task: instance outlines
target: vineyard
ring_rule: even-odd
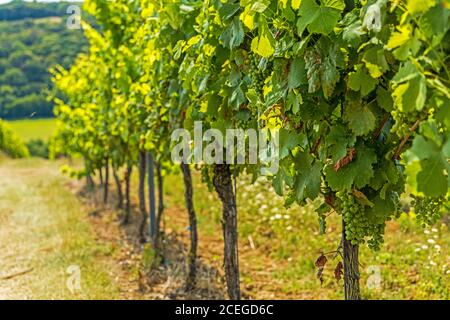
[[[448,244],[448,219],[450,208],[450,3],[446,0],[244,0],[238,1],[160,0],[85,0],[82,9],[95,19],[95,26],[80,20],[89,45],[88,52],[79,54],[70,68],[52,67],[57,128],[50,140],[50,157],[57,160],[68,159],[62,167],[62,172],[85,183],[82,194],[115,206],[121,230],[132,231],[145,262],[139,265],[139,277],[153,280],[173,259],[171,231],[178,230],[187,248],[181,252],[185,266],[183,292],[196,292],[205,271],[205,256],[218,258],[227,299],[248,299],[253,276],[248,265],[260,260],[255,252],[273,258],[291,273],[289,256],[305,243],[320,250],[307,253],[318,292],[333,283],[342,288],[342,299],[353,300],[372,298],[362,283],[367,251],[385,258],[385,240],[395,229],[389,224],[393,221],[416,232],[431,229],[443,236],[444,253],[433,258],[440,260],[439,279],[434,288],[440,298],[448,299],[449,287]],[[405,252],[410,242],[389,239],[390,252]],[[213,218],[206,218],[201,212],[220,207]],[[19,147],[11,156],[26,156],[27,152]],[[258,277],[270,287],[275,280],[268,277]],[[275,249],[264,243],[272,238]],[[242,238],[249,243],[243,250]],[[2,127],[0,122],[0,146],[2,142]]]

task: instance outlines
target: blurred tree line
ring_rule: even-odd
[[[66,14],[66,10],[68,5],[67,2],[54,2],[45,4],[36,2],[25,2],[21,0],[14,0],[1,6],[0,7],[0,20],[20,20],[26,18],[42,18],[47,17],[62,16]]]
[[[31,117],[53,117],[53,103],[47,100],[48,93],[53,90],[48,69],[54,65],[59,64],[67,68],[79,53],[86,50],[87,44],[82,30],[68,29],[66,25],[67,15],[66,10],[70,3],[42,3],[15,1],[0,6],[0,118],[9,119]]]

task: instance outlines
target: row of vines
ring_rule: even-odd
[[[95,28],[83,22],[83,27],[90,44],[89,53],[80,55],[69,71],[55,67],[53,80],[62,95],[56,99],[59,128],[51,150],[55,154],[75,154],[83,156],[85,167],[81,173],[92,184],[92,176],[106,168],[102,178],[108,180],[112,171],[124,212],[123,223],[128,223],[130,212],[130,177],[134,168],[138,170],[142,241],[150,241],[154,250],[160,254],[160,223],[164,207],[162,192],[155,198],[155,188],[163,189],[164,173],[179,167],[182,171],[191,237],[187,288],[195,287],[197,246],[196,212],[194,208],[191,169],[200,171],[204,182],[217,192],[223,208],[224,265],[229,298],[240,299],[237,226],[238,218],[233,180],[242,174],[261,175],[262,164],[237,164],[236,160],[210,165],[175,164],[171,160],[171,133],[180,127],[193,132],[196,121],[202,121],[203,129],[218,129],[224,132],[228,128],[279,131],[279,171],[267,176],[277,194],[285,199],[286,205],[304,205],[308,200],[323,199],[316,211],[323,231],[328,213],[342,215],[342,241],[337,246],[342,257],[345,299],[360,299],[358,250],[365,242],[372,251],[382,247],[386,221],[397,218],[401,211],[400,197],[411,199],[418,219],[423,224],[433,224],[448,204],[450,162],[450,2],[446,0],[245,0],[237,1],[205,0],[85,0],[83,9],[97,19]],[[124,171],[124,189],[117,173]],[[144,194],[146,182],[150,193]],[[105,186],[104,197],[109,197]]]

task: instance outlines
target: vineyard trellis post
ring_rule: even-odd
[[[156,219],[156,245],[159,249],[163,249],[161,247],[161,223],[164,212],[165,207],[164,200],[164,178],[162,174],[162,167],[160,162],[157,162],[155,166],[156,168],[156,172],[158,187],[158,207]]]
[[[181,171],[182,171],[185,189],[185,204],[188,212],[189,220],[190,242],[190,249],[188,255],[188,270],[187,275],[186,286],[187,290],[191,290],[195,287],[196,283],[197,267],[196,269],[197,251],[198,242],[197,221],[196,214],[193,202],[193,192],[192,177],[190,169],[188,163],[181,163]]]
[[[122,209],[123,207],[123,195],[122,184],[117,171],[118,171],[117,166],[115,165],[113,165],[113,176],[115,181],[117,192],[117,207],[118,209]]]
[[[156,217],[155,194],[155,179],[154,174],[155,170],[154,159],[152,152],[148,152],[146,157],[147,161],[147,165],[146,165],[148,173],[147,174],[148,193],[149,209],[149,234],[153,249],[156,250],[157,248],[157,242]]]
[[[139,208],[141,219],[139,229],[139,233],[141,243],[145,242],[145,228],[147,217],[146,205],[145,194],[145,188],[146,166],[146,155],[145,151],[141,150],[140,149],[139,154],[138,164],[139,176],[138,196],[139,198]]]
[[[106,204],[108,202],[109,188],[109,159],[107,156],[105,159],[105,176],[104,187],[103,202]]]
[[[222,203],[222,208],[223,214],[222,221],[224,244],[224,263],[228,294],[231,300],[238,300],[241,298],[239,269],[238,256],[238,243],[237,220],[237,210],[231,176],[230,165],[226,164],[216,164],[214,167],[214,172],[213,183],[216,191]]]

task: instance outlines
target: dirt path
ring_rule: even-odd
[[[119,213],[114,207],[112,198],[109,205],[102,205],[100,191],[87,194],[83,192],[83,182],[77,182],[61,174],[59,168],[61,164],[37,159],[0,161],[0,300],[9,299],[185,299],[224,298],[225,294],[222,276],[217,269],[199,260],[197,289],[187,293],[184,288],[187,244],[180,241],[178,233],[174,232],[166,235],[164,242],[165,260],[161,266],[155,270],[150,268],[149,249],[137,242],[137,230],[140,218],[136,209],[133,213],[131,223],[124,227],[119,224]],[[184,212],[170,212],[175,216],[183,216]]]
[[[109,226],[108,241],[100,234],[106,231],[102,229],[95,230],[95,224],[86,212],[86,208],[68,187],[69,181],[60,174],[57,164],[37,159],[7,161],[0,162],[0,300],[7,299],[112,299],[153,298],[139,292],[139,279],[123,266],[123,261],[133,259],[129,246],[120,242],[120,237],[113,237],[119,230],[112,230],[113,225]]]

